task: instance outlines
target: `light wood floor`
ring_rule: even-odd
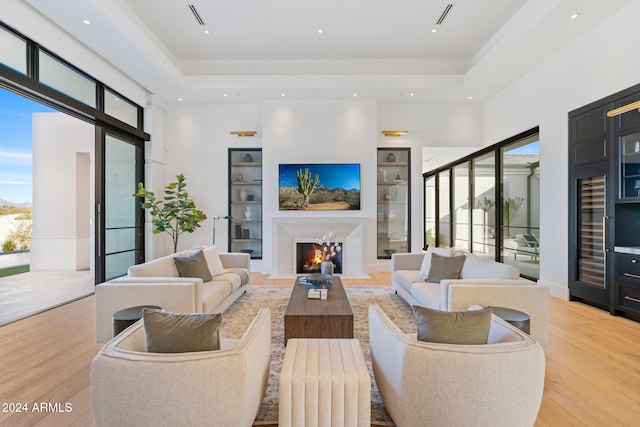
[[[551,297],[551,322],[549,343],[545,348],[547,366],[544,395],[536,426],[638,426],[640,421],[640,324],[576,302],[569,302]],[[102,346],[95,343],[95,298],[91,296],[0,328],[0,426],[92,426],[90,406],[89,373],[91,360]],[[72,412],[64,413],[33,412],[33,405],[43,403],[60,403],[62,409],[67,402],[72,404]],[[346,286],[390,284],[388,273],[374,274],[370,280],[344,280]],[[270,280],[265,276],[254,274],[251,282],[262,285],[290,285],[287,280]],[[16,403],[27,404],[28,413],[7,413],[8,405]]]

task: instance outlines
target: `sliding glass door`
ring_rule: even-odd
[[[117,277],[125,275],[129,266],[143,261],[143,216],[136,199],[132,196],[136,191],[138,182],[142,181],[141,171],[142,153],[141,143],[130,141],[105,132],[103,137],[101,166],[102,172],[99,176],[102,182],[98,186],[97,190],[104,189],[97,206],[97,246],[98,260],[97,283]]]

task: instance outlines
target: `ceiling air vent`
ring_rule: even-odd
[[[441,25],[447,16],[451,9],[453,5],[454,4],[447,4],[447,5],[444,10],[437,22],[436,25]]]
[[[188,5],[195,18],[200,25],[205,25],[204,21],[203,21],[198,12],[196,8],[193,4],[190,4]]]

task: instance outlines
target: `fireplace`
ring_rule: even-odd
[[[342,242],[337,242],[328,247],[314,243],[304,242],[296,242],[296,253],[295,264],[296,274],[304,274],[319,273],[321,269],[320,266],[323,261],[329,259],[334,265],[334,274],[342,274]]]

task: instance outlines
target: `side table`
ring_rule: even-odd
[[[113,314],[112,318],[112,322],[113,337],[119,334],[125,329],[142,318],[142,314],[143,308],[152,309],[161,309],[161,306],[149,305],[143,306],[137,306],[124,309],[117,312]]]
[[[490,306],[492,313],[526,333],[530,335],[530,316],[526,313],[511,308]]]

